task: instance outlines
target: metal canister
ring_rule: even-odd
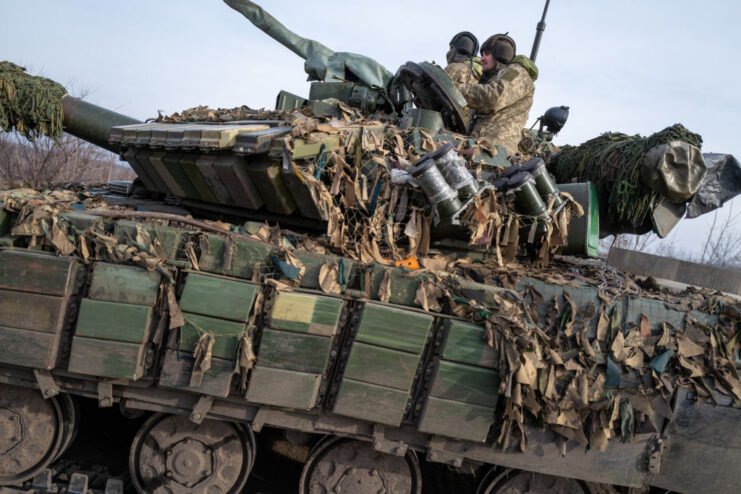
[[[550,196],[554,197],[553,209],[556,210],[560,209],[564,202],[560,196],[560,192],[555,182],[547,170],[544,160],[538,157],[528,161],[521,166],[521,169],[530,173],[535,180],[536,187],[541,196],[546,203],[550,200]]]
[[[411,173],[425,193],[431,203],[437,210],[440,218],[448,218],[454,215],[462,206],[458,196],[457,192],[450,187],[435,164],[434,159],[425,159],[419,162],[412,168]]]
[[[468,200],[474,196],[478,191],[478,186],[475,179],[467,168],[465,160],[458,155],[451,144],[447,144],[441,148],[446,150],[443,154],[436,159],[436,163],[446,181],[453,189],[457,191],[459,198],[464,201]]]
[[[535,179],[527,172],[522,171],[508,178],[508,192],[515,194],[515,206],[518,212],[525,215],[536,217],[541,217],[545,220],[548,219],[547,213],[547,207],[536,187]]]

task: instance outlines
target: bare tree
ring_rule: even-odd
[[[25,184],[32,187],[41,188],[55,184],[71,182],[102,183],[112,180],[133,180],[135,174],[128,165],[119,165],[117,156],[105,150],[67,134],[56,140],[46,137],[38,137],[31,141],[20,138],[17,134],[0,134],[0,182]]]
[[[641,252],[650,252],[655,243],[659,238],[655,233],[648,233],[643,235],[625,234],[618,234],[612,235],[600,240],[600,252],[607,253],[613,247]]]
[[[695,261],[705,264],[721,267],[741,266],[741,232],[737,227],[741,218],[741,212],[734,213],[733,207],[735,203],[731,202],[728,207],[728,211],[724,218],[720,210],[715,210],[713,214],[713,222],[708,234],[708,237],[699,256]]]
[[[605,238],[600,241],[600,252],[607,253],[612,246],[642,252],[648,252],[667,257],[720,267],[735,269],[741,269],[741,231],[739,227],[741,223],[741,212],[734,212],[734,204],[730,203],[726,209],[713,211],[713,221],[706,233],[706,241],[700,245],[701,251],[697,252],[692,249],[681,248],[672,242],[659,242],[659,237],[653,233],[642,235],[621,234]]]

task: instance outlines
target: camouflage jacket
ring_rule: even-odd
[[[505,66],[499,70],[485,82],[474,84],[462,84],[458,85],[470,108],[477,111],[475,122],[471,133],[471,137],[487,137],[495,144],[505,146],[511,154],[516,153],[518,144],[521,138],[521,131],[525,127],[530,109],[533,103],[534,86],[533,80],[526,69],[517,63],[513,63]]]
[[[464,84],[468,82],[473,83],[478,82],[482,74],[480,61],[474,61],[472,70],[470,63],[470,58],[464,62],[452,62],[447,65],[444,70],[456,85]],[[469,77],[469,72],[470,74],[470,80]]]

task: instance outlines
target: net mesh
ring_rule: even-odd
[[[45,135],[55,138],[61,137],[63,130],[63,122],[62,99],[67,92],[63,86],[49,79],[26,74],[25,68],[3,60],[0,64],[0,128],[6,132],[17,131],[30,139],[41,135]]]
[[[641,169],[644,156],[653,147],[677,140],[685,142],[700,148],[702,144],[701,136],[690,131],[680,124],[676,124],[648,137],[630,136],[620,133],[605,133],[578,146],[565,146],[562,151],[552,158],[549,168],[559,183],[569,183],[573,181],[591,181],[598,184],[600,196],[607,198],[607,213],[609,217],[638,226],[643,223],[647,215],[653,208],[659,195],[641,182]]]

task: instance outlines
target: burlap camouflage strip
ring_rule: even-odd
[[[420,259],[425,269],[415,274],[420,280],[415,301],[427,310],[462,316],[486,328],[486,343],[497,351],[503,401],[498,441],[504,447],[517,440],[523,450],[528,446],[524,425],[527,419],[546,425],[565,439],[572,439],[592,448],[603,450],[612,437],[628,441],[636,430],[654,427],[671,415],[670,399],[677,388],[692,388],[702,400],[714,400],[715,392],[728,395],[741,404],[741,386],[733,358],[740,342],[741,311],[737,301],[693,289],[675,296],[650,285],[639,286],[631,277],[597,263],[572,265],[559,260],[541,268],[510,264],[503,268],[493,259],[487,262],[439,257]],[[111,229],[99,221],[83,232],[54,217],[75,202],[76,194],[26,194],[4,193],[3,198],[16,212],[33,207],[46,208],[43,215],[22,214],[15,227],[32,245],[61,252],[62,246],[48,226],[56,224],[76,249],[70,253],[87,260],[101,259],[111,262],[136,263],[156,269],[148,259],[157,249],[140,249],[146,238],[140,237],[131,246],[103,233]],[[635,321],[623,321],[623,305],[638,297],[642,300],[654,300],[681,316],[675,321],[652,320],[644,313]],[[289,291],[289,284],[281,284],[277,273],[264,273],[262,280]],[[286,236],[272,232],[275,253],[285,249]],[[578,295],[588,288],[595,296],[587,304]],[[311,331],[327,331],[324,321],[309,321],[321,324]],[[204,338],[203,354],[206,359],[209,341]],[[293,248],[296,254],[302,252],[300,243]],[[188,235],[204,235],[194,229]],[[547,287],[552,295],[542,295]]]

